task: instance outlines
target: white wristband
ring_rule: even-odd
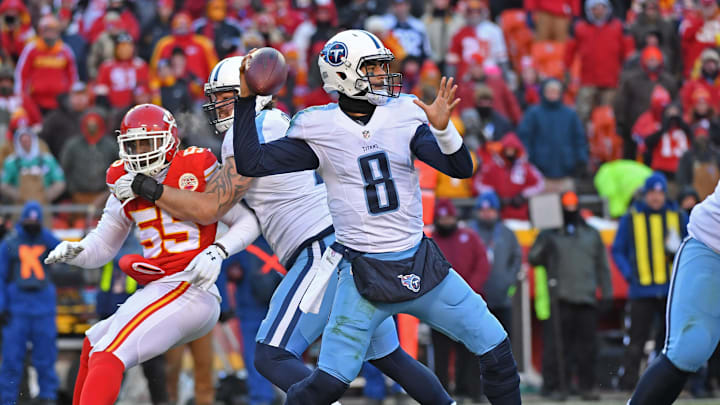
[[[463,142],[462,138],[451,120],[450,122],[449,120],[447,128],[440,130],[436,129],[431,125],[429,125],[431,131],[437,140],[439,147],[443,154],[450,155],[458,151],[462,146]]]

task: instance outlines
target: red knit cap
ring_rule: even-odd
[[[436,201],[435,208],[435,219],[443,217],[456,217],[457,213],[456,209],[453,203],[450,199],[442,198]]]

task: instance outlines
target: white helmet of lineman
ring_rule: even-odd
[[[393,53],[385,47],[378,37],[371,33],[363,30],[346,30],[335,35],[326,43],[318,59],[319,68],[326,92],[337,91],[351,98],[366,100],[376,105],[382,105],[388,102],[390,97],[398,97],[402,86],[402,75],[398,73],[390,73],[389,65],[394,59]],[[363,64],[370,61],[381,64],[385,74],[377,75],[367,75],[360,70]],[[371,85],[370,77],[381,77],[385,80],[383,86]]]
[[[204,84],[204,92],[209,101],[201,107],[207,113],[210,124],[213,125],[218,133],[223,134],[233,125],[235,97],[218,101],[216,94],[222,92],[234,91],[236,95],[240,95],[241,89],[239,70],[244,56],[233,56],[224,59],[217,63],[211,72],[208,78],[208,82]],[[272,96],[257,96],[256,103],[256,111],[258,113],[268,105],[272,100]],[[232,111],[228,114],[223,114],[224,107],[232,106]]]

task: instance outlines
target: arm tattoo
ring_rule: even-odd
[[[245,177],[237,174],[234,159],[230,158],[225,160],[221,168],[209,179],[206,190],[207,193],[215,194],[217,200],[218,212],[218,216],[224,215],[233,205],[240,201],[250,185],[252,178]]]

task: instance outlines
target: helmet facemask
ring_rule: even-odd
[[[389,99],[399,97],[402,87],[402,74],[398,73],[391,73],[390,64],[394,59],[393,54],[384,54],[380,55],[374,55],[361,58],[356,69],[356,72],[359,78],[355,81],[355,88],[362,91],[369,102],[375,105],[383,105],[387,103]],[[385,73],[375,74],[374,71],[381,71]],[[362,71],[365,66],[365,72]],[[378,81],[382,78],[382,82]]]
[[[133,128],[128,129],[126,133],[120,133],[117,138],[119,146],[119,157],[124,161],[126,170],[133,173],[144,174],[152,177],[158,174],[171,163],[168,158],[168,152],[172,151],[177,145],[174,137],[172,133],[173,122],[169,131],[147,131],[145,127]]]
[[[209,122],[215,129],[218,134],[223,134],[232,127],[234,116],[234,106],[238,95],[237,88],[228,86],[226,87],[218,87],[212,88],[209,84],[205,84],[205,96],[208,98],[209,102],[202,105],[202,109],[206,113]],[[232,92],[236,94],[232,97],[218,100],[217,94],[225,92]],[[229,115],[221,117],[226,108],[230,108]]]

